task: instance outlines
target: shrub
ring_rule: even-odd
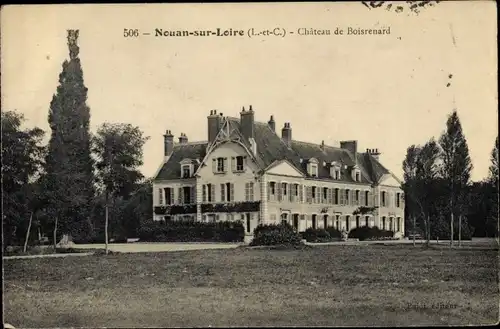
[[[324,229],[320,229],[308,228],[302,233],[302,238],[306,240],[308,242],[323,242],[330,241],[330,236],[329,232]]]
[[[173,221],[164,222],[151,222],[143,224],[139,229],[138,233],[140,241],[159,242],[241,242],[244,238],[244,226],[239,222],[234,222],[228,221],[207,223],[194,221]]]
[[[285,223],[278,224],[262,225],[257,226],[254,232],[254,237],[250,245],[253,246],[262,246],[285,245],[297,246],[303,244],[301,237],[289,224]]]
[[[341,231],[334,227],[327,227],[326,230],[329,233],[331,241],[332,240],[338,240],[342,238],[342,234]]]
[[[393,231],[384,230],[380,230],[377,226],[371,227],[363,226],[352,229],[349,233],[348,237],[350,238],[359,239],[360,241],[367,240],[383,240],[392,239],[394,235]]]

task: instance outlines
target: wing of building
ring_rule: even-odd
[[[338,147],[293,140],[291,123],[285,123],[279,136],[276,131],[273,115],[267,123],[255,121],[255,112],[250,105],[249,110],[242,109],[239,118],[229,117],[212,110],[207,118],[208,141],[198,142],[189,142],[187,136],[181,133],[177,143],[169,129],[164,136],[164,159],[154,179],[153,202],[155,220],[174,219],[195,219],[201,221],[228,220],[242,220],[249,235],[259,223],[276,223],[286,220],[300,232],[310,227],[334,226],[348,231],[359,226],[376,226],[402,234],[404,230],[404,209],[401,182],[380,163],[378,150],[367,150],[363,153],[357,150],[357,141],[342,141]]]

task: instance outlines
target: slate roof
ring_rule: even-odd
[[[318,179],[331,179],[329,169],[330,163],[334,161],[342,165],[341,170],[341,181],[354,182],[349,172],[349,167],[357,164],[361,172],[361,182],[367,184],[378,182],[383,175],[389,173],[371,154],[357,152],[356,162],[354,156],[350,151],[341,148],[298,141],[293,140],[289,148],[280,137],[271,129],[267,123],[255,122],[255,139],[257,146],[257,163],[263,170],[278,160],[287,160],[307,177],[307,160],[315,157],[318,161]],[[173,152],[167,163],[163,166],[154,180],[160,180],[179,179],[181,172],[180,163],[184,158],[198,159],[202,161],[206,154],[208,142],[192,142],[185,144],[175,144]],[[240,123],[238,118],[225,117],[230,125],[240,131]],[[245,145],[250,148],[249,140],[244,140]]]

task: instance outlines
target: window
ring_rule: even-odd
[[[398,207],[399,209],[400,205],[400,193],[396,193],[396,207]]]
[[[290,201],[292,201],[293,202],[298,200],[299,198],[299,184],[292,184],[291,187],[290,197]]]
[[[323,191],[322,195],[323,199],[323,203],[327,203],[328,197],[328,188],[325,187],[321,190]]]
[[[163,205],[163,191],[161,188],[157,191],[159,192],[158,196],[159,198],[158,203],[159,205]]]
[[[225,187],[226,196],[226,200],[227,202],[231,202],[234,201],[234,184],[232,183],[226,183],[226,189]]]
[[[192,198],[191,191],[191,187],[187,186],[188,187],[183,187],[183,203],[186,204],[190,204],[191,202],[191,196]]]
[[[317,228],[317,216],[318,215],[314,214],[312,216],[312,228],[315,229]]]
[[[386,217],[384,217],[386,216],[382,217],[382,229],[385,230],[386,226]]]
[[[254,201],[254,183],[252,182],[250,182],[245,184],[245,197],[246,201]]]
[[[401,218],[399,217],[398,216],[396,220],[397,228],[397,232],[400,232],[401,228]]]
[[[215,200],[215,185],[213,184],[206,184],[203,189],[204,197],[203,195],[204,202],[214,202]]]
[[[355,201],[356,205],[359,205],[360,201],[360,192],[361,191],[357,190],[355,192]]]
[[[236,171],[243,171],[244,169],[244,157],[242,156],[237,156],[236,159]]]
[[[381,193],[381,202],[382,206],[384,206],[385,208],[386,204],[386,193],[387,192],[383,191]]]
[[[311,189],[311,193],[313,194],[311,194],[312,202],[316,202],[317,194],[317,187],[313,186]]]
[[[267,195],[268,200],[272,200],[272,201],[276,200],[276,183],[274,182],[269,182],[268,197]]]
[[[182,176],[180,177],[184,178],[188,178],[191,177],[191,165],[187,164],[189,165],[182,165]]]
[[[286,198],[288,190],[287,187],[287,183],[281,183],[282,190],[283,200]]]
[[[318,177],[318,165],[316,164],[311,164],[310,167],[310,175],[313,177]]]
[[[345,203],[343,204],[348,205],[350,204],[350,197],[349,199],[350,194],[350,190],[346,189],[345,192]]]
[[[356,216],[356,228],[360,227],[360,216]]]
[[[226,162],[227,162],[226,158],[219,157],[218,159],[217,157],[217,166],[216,171],[219,173],[225,172],[226,170]]]
[[[369,227],[369,216],[365,216],[365,226]]]
[[[225,189],[226,185],[224,183],[220,185],[221,198],[221,202],[224,202],[226,200],[226,196]]]
[[[334,204],[339,204],[339,189],[337,188],[335,188],[334,193],[335,191]]]
[[[355,180],[356,182],[360,182],[361,181],[361,177],[360,172],[361,171],[357,170],[355,172]]]
[[[349,231],[350,229],[350,216],[346,215],[346,230]]]
[[[336,229],[340,229],[340,215],[336,215],[336,221],[335,226],[336,224]]]
[[[369,191],[365,191],[364,194],[365,192],[365,206],[369,206]]]
[[[165,193],[166,205],[170,205],[174,203],[173,189],[171,188],[166,188],[164,189]]]

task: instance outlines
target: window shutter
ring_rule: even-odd
[[[381,193],[374,193],[372,202],[374,203],[374,206],[379,206],[379,200],[380,196],[378,195]]]
[[[301,202],[303,202],[303,185],[298,185],[298,188],[299,192],[298,190],[299,200]]]
[[[234,200],[234,183],[231,183],[230,186],[230,200],[227,200],[233,202]]]
[[[359,204],[363,206],[365,206],[365,192],[363,191],[358,192],[360,193],[360,199]]]
[[[345,194],[344,189],[339,189],[340,199],[340,205],[344,205]]]
[[[316,203],[321,203],[322,195],[322,188],[318,186],[316,188],[316,196],[315,194],[316,199]]]
[[[289,201],[292,202],[294,198],[294,184],[288,184],[288,186],[289,192],[288,190]]]
[[[312,187],[310,186],[306,186],[306,202],[311,203],[312,201]]]
[[[210,185],[211,189],[211,200],[209,201],[214,202],[215,202],[216,199],[215,194],[215,184],[212,184]]]
[[[204,202],[208,201],[206,200],[207,196],[207,190],[206,192],[207,186],[205,185],[203,185],[202,190],[202,201]]]
[[[267,196],[268,202],[271,198],[270,199],[271,194],[271,182],[268,182],[267,187]]]
[[[245,201],[249,201],[249,183],[245,183]]]
[[[220,184],[221,201],[221,202],[225,202],[225,184]]]
[[[227,172],[228,168],[227,170],[228,166],[228,158],[227,157],[223,158],[224,173],[225,172]]]
[[[182,204],[183,199],[182,195],[183,197],[183,192],[182,188],[178,188],[178,203],[181,204]]]
[[[333,204],[333,189],[329,188],[328,189],[328,204]]]
[[[195,204],[196,202],[196,187],[194,186],[192,187],[191,188],[191,204]]]
[[[281,201],[281,183],[277,183],[276,186],[278,201]]]
[[[159,205],[163,205],[163,192],[161,188],[159,188],[158,191],[159,195],[158,193],[159,199]]]
[[[231,163],[232,171],[235,172],[237,168],[236,165],[237,164],[236,157],[232,157],[231,159]]]
[[[217,161],[214,157],[214,159],[212,159],[212,168],[214,174],[217,170]]]

